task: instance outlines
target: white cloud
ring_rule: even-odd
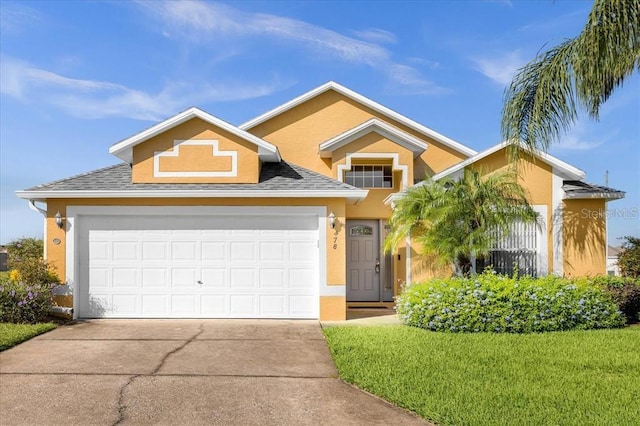
[[[161,22],[163,26],[162,33],[168,37],[185,39],[192,42],[205,44],[217,41],[224,37],[228,39],[250,38],[263,40],[269,38],[287,42],[306,49],[316,57],[323,57],[368,66],[384,74],[396,84],[418,88],[423,93],[440,92],[444,89],[428,79],[416,68],[398,63],[391,59],[391,51],[377,43],[396,41],[392,33],[378,29],[372,29],[355,32],[363,41],[323,27],[300,20],[263,13],[245,12],[225,4],[191,1],[172,2],[140,1],[138,2],[146,12]]]
[[[491,57],[476,57],[471,59],[474,64],[475,69],[477,70],[493,81],[503,86],[510,84],[516,71],[527,63],[527,60],[523,58],[519,49],[511,52],[497,56]]]
[[[389,44],[396,43],[397,39],[395,35],[391,32],[384,30],[376,28],[370,28],[362,30],[355,30],[351,32],[361,39],[368,41],[372,43],[385,43]]]
[[[55,106],[75,116],[86,118],[123,117],[144,120],[158,120],[189,106],[205,102],[242,100],[268,95],[279,89],[280,84],[276,82],[251,85],[235,81],[222,81],[215,85],[209,84],[174,83],[167,85],[156,93],[149,93],[114,83],[70,78],[53,72],[37,68],[28,63],[3,55],[0,62],[0,93],[7,95],[25,102],[41,102]]]
[[[21,33],[33,25],[42,21],[42,14],[36,10],[26,6],[24,4],[10,3],[3,3],[0,9],[0,28],[2,33],[15,34]]]
[[[568,134],[562,136],[558,141],[553,143],[550,147],[550,152],[575,151],[587,151],[598,147],[605,142],[604,138],[596,138],[593,132],[590,131],[584,122],[576,122]]]

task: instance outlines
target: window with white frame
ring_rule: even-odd
[[[496,241],[489,253],[488,257],[484,259],[480,259],[477,266],[478,270],[490,266],[496,273],[508,275],[512,275],[517,269],[518,275],[523,275],[536,276],[538,271],[537,258],[538,260],[537,227],[535,223],[525,223],[521,221],[516,221],[510,227],[509,232],[503,234],[496,230],[494,234]]]
[[[350,170],[345,171],[344,178],[344,182],[350,185],[364,189],[379,188],[393,188],[393,173],[391,165],[352,165]]]

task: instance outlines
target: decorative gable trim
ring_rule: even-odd
[[[267,142],[262,139],[228,123],[196,107],[192,107],[178,114],[139,133],[121,141],[111,146],[109,152],[131,165],[133,156],[133,147],[151,138],[194,118],[198,118],[233,134],[257,146],[260,159],[266,162],[280,162],[281,158],[277,147]]]
[[[220,151],[218,147],[218,140],[175,140],[173,150],[171,151],[156,151],[154,154],[154,166],[153,177],[237,177],[237,151]],[[227,171],[160,171],[160,159],[164,157],[179,157],[179,151],[181,146],[212,146],[212,157],[231,157],[231,170]]]
[[[421,133],[438,142],[450,148],[467,156],[475,155],[476,151],[457,142],[378,103],[343,86],[335,82],[330,81],[298,97],[240,125],[239,128],[247,131],[256,126],[301,104],[329,90],[333,90],[377,112]]]
[[[427,144],[415,137],[392,126],[377,119],[371,119],[319,145],[321,157],[330,157],[333,151],[354,141],[369,133],[374,132],[379,134],[413,152],[415,158],[427,149]]]
[[[551,155],[536,149],[533,153],[533,155],[542,161],[550,165],[559,172],[561,176],[567,179],[580,180],[585,179],[585,172]],[[505,141],[487,149],[467,159],[436,174],[432,178],[432,180],[438,180],[444,177],[450,176],[460,171],[469,165],[474,163],[500,150],[509,146],[509,142]]]

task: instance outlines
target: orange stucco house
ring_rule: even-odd
[[[410,243],[387,255],[381,249],[395,197],[405,189],[428,176],[436,179],[461,173],[467,167],[481,167],[489,172],[508,165],[503,144],[479,153],[332,81],[300,96],[238,127],[193,107],[112,146],[109,152],[121,160],[117,165],[16,192],[44,215],[46,256],[66,283],[57,300],[75,318],[115,317],[312,318],[335,320],[345,319],[347,305],[375,305],[393,302],[401,283],[417,281],[427,273],[419,248]],[[624,197],[623,192],[584,183],[584,172],[543,152],[532,157],[521,159],[521,180],[540,216],[540,226],[522,230],[494,251],[496,264],[518,262],[531,273],[577,275],[606,273],[606,201]]]

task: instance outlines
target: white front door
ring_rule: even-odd
[[[317,318],[319,313],[319,289],[318,217],[309,215],[229,215],[199,216],[183,215],[81,215],[76,222],[79,281],[77,287],[79,317],[141,317],[282,318]]]

